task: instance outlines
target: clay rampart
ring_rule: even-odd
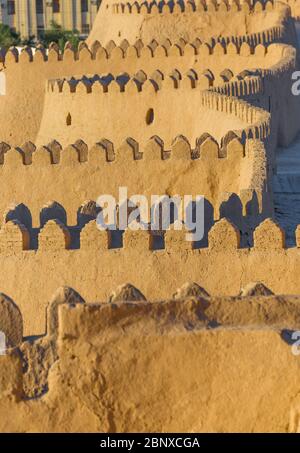
[[[2,291],[16,301],[23,314],[26,334],[40,333],[44,331],[45,309],[47,302],[58,285],[71,285],[87,300],[107,300],[112,290],[118,285],[129,282],[138,288],[147,298],[154,300],[168,297],[175,284],[179,287],[187,281],[194,281],[204,287],[211,294],[233,295],[238,293],[243,286],[252,281],[261,281],[276,294],[295,294],[300,291],[297,276],[300,263],[299,244],[299,227],[296,232],[296,247],[285,248],[284,232],[273,221],[267,220],[256,227],[253,234],[253,247],[241,247],[239,230],[223,218],[213,226],[209,233],[207,247],[196,249],[186,239],[186,231],[171,230],[166,232],[164,238],[164,248],[152,250],[149,231],[127,231],[123,237],[123,246],[119,248],[109,248],[109,239],[106,232],[99,231],[95,225],[89,224],[81,232],[82,248],[74,250],[66,249],[66,236],[60,223],[49,221],[40,232],[43,247],[37,250],[3,251],[2,270],[0,280]],[[21,280],[25,274],[31,285],[22,285]],[[168,278],[162,280],[159,276],[166,274]],[[96,272],[101,262],[101,273]],[[14,278],[8,277],[13,270]],[[154,284],[160,278],[160,285]],[[176,270],[180,268],[180,277]]]

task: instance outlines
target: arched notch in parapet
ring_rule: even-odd
[[[20,54],[19,57],[19,62],[22,63],[28,63],[33,61],[33,55],[31,47],[27,46],[22,49]]]
[[[230,69],[226,68],[228,69],[224,69],[220,74],[220,76],[224,83],[229,82],[234,76],[233,72]]]
[[[52,140],[47,146],[51,156],[51,162],[52,164],[56,164],[60,162],[60,156],[62,149],[61,145],[55,140]]]
[[[130,283],[126,283],[117,287],[115,291],[113,291],[109,297],[108,301],[109,303],[128,302],[146,302],[146,298],[145,297],[141,292],[140,290],[139,290],[131,284]]]
[[[41,210],[40,215],[40,224],[43,228],[45,224],[51,220],[57,220],[62,223],[62,224],[67,225],[67,214],[65,209],[62,205],[55,201],[50,201],[45,204]]]
[[[25,142],[22,146],[14,148],[8,147],[8,145],[2,143],[2,161],[4,157],[4,166],[13,165],[11,166],[17,165],[21,163],[24,165],[31,165],[32,161],[32,157],[36,149],[35,145],[31,142]]]
[[[161,70],[157,69],[148,77],[153,80],[160,86],[162,82],[165,78],[165,76],[163,72]],[[177,77],[179,72],[180,75],[179,71],[178,70]],[[145,81],[147,80],[146,78]]]
[[[38,148],[34,153],[32,157],[32,163],[35,165],[40,165],[59,164],[60,162],[60,158],[62,150],[62,146],[55,140],[51,141],[48,145]]]
[[[64,224],[55,218],[54,220],[49,220],[42,229],[39,234],[38,240],[39,246],[39,250],[52,252],[64,250],[70,248],[71,240],[70,232]]]
[[[80,248],[83,250],[89,251],[93,250],[98,251],[98,250],[102,251],[110,249],[112,246],[112,240],[111,231],[107,230],[100,230],[97,224],[97,220],[92,220],[85,225],[81,232],[80,237]]]
[[[147,79],[148,77],[145,71],[141,70],[138,70],[134,75],[134,79],[139,81],[140,83],[144,83]],[[154,78],[152,74],[151,78]]]
[[[84,41],[81,41],[78,46],[78,60],[83,63],[91,61],[94,57],[93,53],[92,52]]]
[[[259,0],[252,4],[250,0],[246,0],[242,2],[238,0],[234,0],[230,3],[226,0],[221,0],[218,2],[215,0],[194,0],[172,1],[156,0],[154,1],[145,1],[141,4],[136,1],[134,2],[116,2],[111,5],[112,11],[115,14],[131,14],[148,15],[169,14],[192,13],[221,13],[235,13],[242,10],[246,13],[250,13],[251,10],[255,13],[259,13],[266,9],[267,10],[273,10],[273,4],[270,0],[266,3]]]
[[[222,137],[221,144],[221,148],[220,153],[222,157],[233,158],[245,157],[245,146],[241,138],[233,131],[229,131],[226,135]]]
[[[91,221],[96,219],[97,216],[100,211],[100,208],[99,208],[94,200],[86,200],[79,208],[77,212],[77,225],[81,227],[82,227]]]
[[[4,253],[7,252],[19,252],[24,250],[28,250],[30,246],[30,238],[29,233],[26,227],[18,221],[19,220],[14,219],[3,224],[0,230],[0,251]]]
[[[55,338],[57,337],[58,333],[59,324],[58,311],[59,306],[63,304],[67,304],[73,307],[77,304],[84,304],[85,302],[83,298],[73,289],[67,286],[63,286],[57,290],[50,301],[47,306],[46,313],[46,334]]]
[[[194,245],[192,241],[187,240],[188,231],[183,224],[179,224],[181,223],[177,221],[172,225],[171,224],[170,229],[166,230],[164,237],[165,249],[170,252],[186,252],[192,250]]]
[[[10,47],[7,52],[5,56],[5,61],[6,65],[13,63],[17,63],[19,60],[19,52],[17,48],[15,47]]]
[[[216,140],[209,134],[208,133],[204,133],[198,138],[196,142],[196,146],[198,157],[203,160],[209,160],[218,158],[219,156],[220,149],[218,144]]]
[[[5,223],[12,221],[17,221],[21,224],[25,226],[28,230],[31,230],[32,226],[32,218],[31,213],[27,206],[26,207],[23,203],[17,204],[19,203],[13,203],[5,210],[3,215],[3,219]]]
[[[239,52],[240,56],[246,56],[244,57],[250,56],[253,52],[253,47],[248,44],[250,43],[244,42],[243,42],[240,47]]]
[[[31,142],[26,142],[19,148],[21,153],[23,156],[23,161],[24,165],[28,165],[32,164],[32,156],[36,149],[36,146]]]
[[[238,229],[226,218],[222,218],[222,219],[215,223],[209,232],[208,237],[208,244],[210,249],[218,251],[224,250],[226,252],[231,250],[234,251],[240,247],[240,233]]]
[[[129,162],[127,161],[137,160],[141,160],[142,158],[142,154],[139,150],[139,144],[133,138],[129,137],[125,140],[124,140],[120,147],[115,150],[115,161],[117,162],[122,161]]]
[[[40,44],[36,47],[35,53],[33,56],[33,61],[38,63],[42,63],[46,61],[47,59],[47,53],[45,48]]]
[[[114,147],[112,142],[104,138],[97,143],[97,147],[104,151],[106,160],[107,162],[111,162],[114,161],[115,158]]]
[[[250,282],[240,290],[239,296],[243,297],[262,296],[267,296],[275,294],[267,287],[261,282]]]
[[[212,72],[208,69],[207,68],[198,78],[198,85],[201,91],[202,90],[206,90],[212,87],[214,82],[214,76]]]
[[[216,54],[223,55],[232,53],[236,53],[234,46],[237,46],[237,53],[246,56],[254,53],[261,56],[265,53],[262,47],[255,49],[255,44],[266,44],[284,37],[285,28],[277,26],[257,34],[233,37],[225,39],[221,38],[213,39],[214,47],[206,43],[201,43],[198,37],[192,42],[187,42],[182,39],[177,42],[166,42],[154,45],[152,42],[146,45],[139,39],[134,45],[130,45],[125,39],[118,47],[112,40],[104,47],[97,41],[91,45],[90,50],[86,44],[81,42],[77,51],[73,49],[71,44],[67,43],[64,53],[60,53],[58,47],[53,45],[49,47],[48,56],[42,47],[37,48],[35,55],[33,56],[30,48],[23,49],[20,54],[16,48],[10,48],[4,58],[6,67],[18,62],[38,64],[61,62],[65,63],[78,61],[83,63],[93,61],[105,61],[109,59],[120,61],[125,58],[141,58],[143,59],[169,57],[193,56],[198,55],[205,58],[211,54]],[[82,87],[88,92],[90,91],[89,83],[85,84],[83,80]],[[224,2],[217,6],[213,7],[225,11]],[[237,11],[234,1],[231,6],[231,10]],[[243,8],[250,8],[244,1]],[[174,9],[180,6],[176,5]],[[203,6],[199,7],[203,10]]]
[[[92,56],[93,59],[96,59],[97,51],[102,47],[100,42],[97,40],[96,40],[91,44],[90,49]]]
[[[139,80],[136,78],[132,78],[125,84],[124,89],[127,93],[131,93],[133,94],[141,92],[142,90],[143,83]]]
[[[87,144],[81,139],[63,149],[59,143],[54,140],[47,145],[41,147],[36,150],[35,145],[29,142],[18,148],[12,148],[7,144],[4,143],[0,144],[0,157],[1,151],[5,166],[25,164],[26,165],[46,166],[50,164],[68,164],[73,165],[79,163],[93,165],[101,165],[107,162],[111,162],[121,160],[131,161],[136,160],[167,160],[171,158],[176,159],[195,159],[200,158],[207,160],[215,158],[234,157],[244,157],[247,138],[258,139],[266,138],[269,129],[266,124],[262,123],[261,125],[255,125],[243,131],[240,138],[234,131],[229,131],[221,140],[221,147],[213,136],[207,133],[203,133],[200,137],[196,139],[196,144],[193,150],[188,138],[182,135],[176,136],[171,142],[171,149],[164,149],[164,144],[163,139],[155,135],[150,138],[141,149],[139,142],[128,136],[115,150],[114,144],[109,140],[104,138],[93,146],[89,148]]]
[[[279,251],[285,248],[284,233],[279,226],[269,219],[258,225],[263,213],[260,206],[264,194],[250,189],[241,191],[240,195],[224,191],[213,206],[206,198],[204,206],[204,238],[196,242],[189,241],[192,237],[185,224],[178,224],[180,217],[176,204],[172,207],[169,196],[165,196],[170,219],[168,226],[161,222],[162,210],[158,210],[160,219],[152,211],[151,224],[151,231],[145,216],[142,221],[137,216],[137,222],[131,222],[129,228],[121,228],[117,231],[100,231],[96,222],[96,218],[100,210],[93,201],[87,201],[82,205],[83,213],[82,222],[79,218],[76,227],[77,233],[81,229],[79,246],[79,233],[75,238],[73,226],[68,229],[66,224],[50,217],[59,216],[60,208],[41,221],[39,245],[37,243],[36,230],[31,228],[31,216],[28,209],[22,205],[15,205],[6,210],[3,227],[0,231],[0,254],[19,253],[32,249],[44,251],[60,251],[66,248],[101,251],[122,248],[122,242],[118,237],[120,230],[125,230],[123,237],[123,247],[146,252],[150,250],[154,253],[165,248],[166,252],[177,249],[183,251],[210,248],[218,249],[229,248],[233,250],[235,246],[231,227],[236,230],[239,237],[238,243],[243,248],[253,247],[252,237],[254,236],[254,246],[253,252],[262,250]],[[297,247],[300,248],[300,225],[296,231]],[[253,236],[251,230],[258,224]],[[210,237],[216,230],[215,239]],[[29,226],[23,224],[23,217]],[[222,230],[224,221],[226,233]],[[227,241],[227,232],[231,239]],[[164,204],[162,199],[159,208]],[[222,220],[215,222],[220,216]],[[72,233],[72,248],[70,243]],[[229,221],[231,228],[226,225]]]
[[[58,44],[55,42],[53,42],[49,44],[48,55],[48,62],[56,62],[61,61],[61,56]]]
[[[206,299],[210,298],[210,296],[208,292],[205,289],[194,282],[187,282],[182,286],[174,293],[172,297],[175,299],[184,299],[193,297],[194,298],[201,298],[199,299],[206,298]],[[207,302],[204,307],[207,308],[209,304]]]
[[[140,252],[145,252],[148,250],[153,250],[153,236],[151,231],[147,230],[139,229],[135,230],[131,229],[126,229],[123,235],[123,248],[128,249],[136,250]]]
[[[215,216],[215,220],[222,219],[220,218],[225,218],[231,222],[236,226],[239,226],[243,231],[244,221],[243,210],[243,206],[242,202],[240,198],[237,194],[230,192],[223,192],[219,194],[217,202],[215,206],[214,214]],[[240,239],[246,239],[242,245],[248,245],[247,238],[248,240],[248,236]],[[245,228],[246,232],[248,232],[248,228]]]
[[[266,249],[271,250],[280,250],[285,248],[285,234],[282,228],[272,219],[268,218],[268,219],[264,220],[260,225],[256,227],[253,237],[254,239],[254,247],[262,250]]]
[[[75,143],[69,146],[62,151],[61,156],[61,162],[62,164],[71,165],[78,163],[82,163],[87,162],[88,158],[88,147],[86,143],[82,140],[77,140]]]
[[[163,140],[159,137],[158,136],[154,136],[149,139],[144,148],[143,153],[143,159],[148,161],[155,160],[162,160],[164,157],[164,144]]]
[[[173,140],[171,148],[171,159],[177,159],[182,160],[180,159],[186,160],[190,160],[191,158],[191,147],[189,142],[186,137],[182,136],[184,135],[179,135]]]

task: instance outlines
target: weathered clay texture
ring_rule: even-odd
[[[300,431],[299,358],[293,354],[293,334],[300,324],[300,284],[300,226],[296,231],[296,247],[286,248],[285,233],[274,221],[272,176],[276,170],[275,148],[289,144],[299,132],[300,102],[291,92],[292,74],[299,69],[299,53],[294,22],[300,15],[300,0],[283,2],[239,1],[122,2],[103,0],[91,36],[75,50],[69,42],[62,53],[53,42],[47,51],[40,45],[34,55],[29,47],[0,51],[0,80],[5,90],[0,100],[0,170],[1,176],[0,227],[0,329],[5,335],[7,354],[0,357],[0,431],[37,432],[219,431]],[[187,231],[176,229],[182,220],[175,215],[170,230],[159,224],[151,232],[136,228],[149,223],[151,195],[161,195],[161,210],[176,195],[203,195],[205,215],[203,239],[187,241]],[[135,194],[144,195],[149,207],[132,222],[133,229],[122,227],[120,219],[124,201],[118,201],[120,187],[126,187],[128,199]],[[98,196],[106,193],[116,198],[116,231],[101,231],[97,228]],[[124,208],[131,215],[136,204]]]

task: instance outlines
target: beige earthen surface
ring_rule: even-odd
[[[249,8],[246,4],[243,9],[238,12],[235,4],[229,6],[227,11],[223,9],[217,11],[215,6],[211,1],[208,11],[204,11],[201,2],[197,2],[196,11],[170,11],[167,5],[162,14],[158,14],[158,9],[155,4],[150,13],[146,13],[145,8],[139,15],[134,6],[134,11],[129,12],[126,5],[124,13],[120,12],[122,3],[111,0],[105,0],[102,4],[88,40],[90,44],[97,39],[104,44],[110,40],[114,40],[118,43],[127,38],[130,42],[140,39],[174,39],[182,38],[188,40],[192,40],[199,36],[204,41],[216,36],[236,36],[261,32],[270,27],[280,25],[278,14],[271,8],[267,11],[258,11],[263,9],[262,5],[256,7],[257,14],[249,14]],[[108,19],[111,27],[102,27]],[[189,8],[188,2],[183,1],[184,8]],[[150,6],[151,2],[145,2]],[[115,7],[119,4],[120,8]]]
[[[284,232],[274,221],[272,176],[276,170],[275,149],[291,142],[299,131],[300,100],[291,93],[292,74],[300,68],[294,18],[298,17],[298,0],[287,3],[277,2],[184,2],[180,5],[132,4],[103,1],[91,36],[75,50],[68,42],[63,53],[52,43],[48,52],[40,46],[34,56],[27,46],[21,53],[14,48],[0,52],[2,91],[0,98],[0,174],[1,178],[0,219],[0,329],[6,337],[7,354],[0,357],[0,432],[127,432],[131,431],[244,432],[299,432],[299,357],[293,353],[293,332],[300,328],[299,295],[300,239],[298,226],[295,247],[286,248]],[[163,195],[165,204],[175,195],[203,195],[205,199],[204,239],[197,242],[186,241],[186,230],[105,232],[97,229],[97,198],[104,193],[115,196],[120,214],[119,187],[127,187],[129,195]]]
[[[20,311],[13,301],[4,294],[0,294],[0,331],[5,334],[5,346],[8,347],[18,346],[22,342],[23,336],[23,322],[22,315]]]
[[[39,364],[44,351],[49,350],[50,337],[42,343],[21,348],[31,366],[23,378],[17,353],[12,352],[1,358],[0,379],[1,410],[7,414],[0,421],[1,431],[30,432],[181,432],[283,432],[299,430],[298,420],[299,402],[299,357],[292,353],[289,329],[296,329],[299,324],[299,297],[256,296],[245,298],[194,298],[154,303],[142,302],[97,305],[93,304],[78,305],[72,308],[63,304],[59,310],[57,356],[44,354],[44,369]],[[44,393],[33,400],[26,400],[24,389],[29,392],[44,384],[47,379]],[[50,368],[45,375],[45,362]],[[30,376],[35,370],[35,380]]]
[[[191,250],[179,254],[170,250],[144,251],[142,257],[139,250],[123,249],[91,252],[78,250],[54,252],[27,252],[20,256],[3,256],[3,265],[0,280],[1,290],[11,298],[20,308],[24,317],[24,335],[43,333],[45,326],[45,311],[48,301],[58,285],[71,285],[88,300],[107,300],[116,287],[129,281],[141,291],[147,298],[156,299],[171,297],[174,286],[183,284],[190,279],[202,286],[211,294],[237,295],[248,282],[261,281],[277,294],[297,294],[300,290],[298,275],[300,264],[299,248],[275,250],[271,248],[259,250],[255,248],[235,250],[224,249],[217,251],[207,249]],[[29,278],[26,285],[21,286],[19,276],[21,272]],[[15,278],[6,278],[12,274]],[[41,294],[38,299],[35,294]]]

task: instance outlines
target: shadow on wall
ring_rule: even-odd
[[[40,211],[40,224],[37,228],[32,226],[32,215],[28,207],[23,204],[15,204],[8,207],[4,214],[4,223],[0,231],[0,240],[1,250],[37,250],[45,245],[49,248],[81,249],[88,233],[97,240],[97,233],[101,233],[96,226],[95,220],[100,210],[95,201],[87,200],[77,209],[77,224],[68,226],[68,213],[62,205],[55,201],[50,201],[44,205]],[[252,190],[243,192],[240,196],[233,193],[222,193],[215,207],[209,200],[204,198],[204,213],[196,207],[196,201],[191,201],[188,208],[190,213],[189,225],[195,225],[197,221],[197,229],[202,221],[204,225],[204,238],[193,244],[193,248],[202,248],[208,246],[208,234],[217,219],[226,218],[235,224],[241,234],[241,247],[253,246],[252,232],[265,216],[262,209],[264,202],[261,195]],[[156,250],[165,248],[165,231],[175,223],[182,220],[182,214],[178,210],[175,199],[165,195],[157,206],[155,221],[156,228],[151,233],[149,249]],[[124,209],[123,205],[116,205],[116,230],[108,232],[108,248],[122,248],[124,228],[120,227],[119,215],[120,209]],[[131,201],[127,199],[127,217],[135,209],[135,220],[139,223],[143,217],[138,205],[133,205]],[[162,223],[162,212],[171,213],[168,225]]]

